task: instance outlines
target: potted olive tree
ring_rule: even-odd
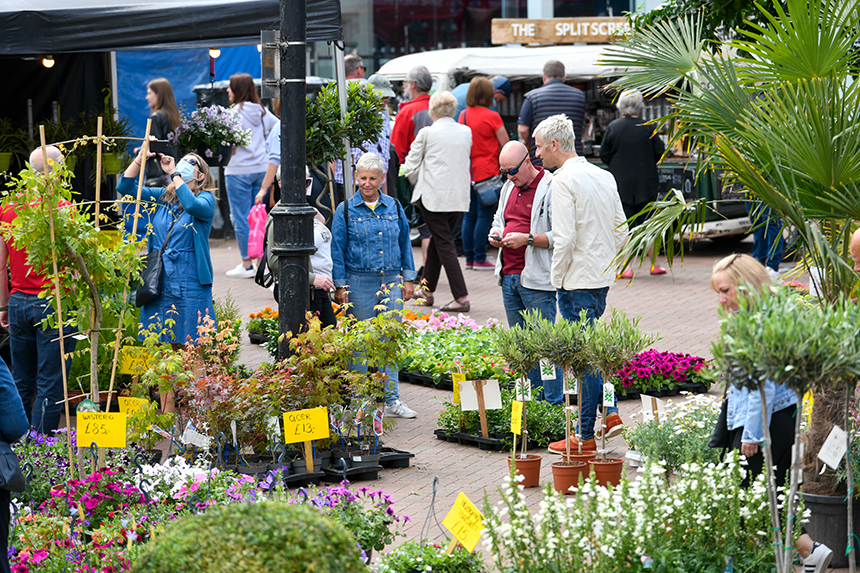
[[[19,128],[10,120],[4,118],[0,118],[0,172],[9,170],[13,157],[17,154],[21,154],[26,153],[26,133],[23,129]]]

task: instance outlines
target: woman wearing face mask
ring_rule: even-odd
[[[208,243],[208,239],[216,206],[213,181],[208,165],[196,153],[188,153],[176,164],[172,156],[159,154],[161,167],[169,175],[170,183],[167,187],[143,187],[141,199],[152,203],[156,206],[150,216],[153,231],[148,240],[150,252],[161,249],[170,232],[163,258],[164,268],[162,294],[144,305],[141,311],[141,322],[144,329],[154,325],[157,331],[163,331],[166,319],[175,321],[171,329],[162,332],[160,341],[176,344],[184,344],[189,336],[193,339],[197,338],[198,314],[215,319],[212,295],[213,272]],[[116,189],[122,196],[136,196],[137,178],[143,159],[139,153],[123,175]]]

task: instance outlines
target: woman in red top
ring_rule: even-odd
[[[470,83],[466,100],[467,108],[460,114],[459,122],[469,127],[472,132],[471,163],[472,182],[479,182],[499,174],[499,153],[502,146],[509,141],[501,116],[489,108],[494,103],[492,82],[485,77],[475,77]],[[462,230],[462,240],[466,258],[466,269],[494,271],[495,265],[487,259],[486,255],[489,232],[496,207],[483,205],[473,189],[470,198],[470,209],[463,217]]]

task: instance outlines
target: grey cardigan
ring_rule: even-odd
[[[519,283],[526,288],[542,291],[556,291],[551,282],[551,270],[553,250],[553,237],[551,225],[552,215],[552,174],[546,170],[536,190],[532,209],[530,233],[535,234],[546,234],[549,244],[549,248],[542,248],[526,245],[525,264]],[[514,188],[513,184],[509,179],[501,189],[499,202],[493,221],[493,228],[505,229],[504,211],[508,200]],[[503,248],[496,260],[495,273],[498,284],[502,284],[502,260]]]

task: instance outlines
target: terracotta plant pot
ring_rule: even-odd
[[[562,462],[581,462],[584,464],[581,470],[582,481],[589,477],[589,469],[588,462],[596,457],[596,452],[591,451],[578,454],[571,453],[571,455],[561,454]],[[579,482],[579,479],[577,476],[576,480],[577,486]]]
[[[596,480],[599,485],[607,486],[610,485],[617,486],[620,482],[623,471],[623,466],[624,460],[617,458],[606,458],[606,462],[596,458],[588,461],[588,463],[595,472]]]
[[[524,479],[520,483],[524,488],[536,487],[540,485],[540,472],[542,460],[542,456],[527,453],[525,458],[517,457],[513,459],[509,456],[507,457],[509,467],[513,466],[518,475],[522,475]]]
[[[585,462],[573,462],[569,463],[561,462],[556,462],[552,464],[553,484],[557,492],[564,494],[572,494],[575,493],[569,489],[572,487],[578,487],[580,474],[588,470]]]

